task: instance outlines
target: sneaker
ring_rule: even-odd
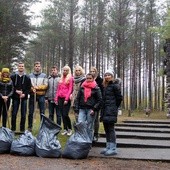
[[[72,130],[70,128],[67,133],[68,136],[71,136],[72,134]]]
[[[67,130],[65,130],[60,134],[63,135],[67,135]]]

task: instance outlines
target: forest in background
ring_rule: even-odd
[[[49,0],[50,4],[41,12],[42,18],[41,24],[37,26],[31,25],[31,13],[29,13],[29,7],[39,0],[0,0],[0,66],[11,66],[10,63],[14,64],[21,60],[25,61],[28,72],[32,71],[34,61],[38,60],[42,62],[44,72],[48,74],[52,65],[57,65],[60,70],[63,66],[67,64],[73,69],[77,64],[82,66],[87,74],[91,66],[96,66],[101,76],[102,76],[106,69],[113,69],[117,77],[122,78],[122,93],[124,97],[122,108],[126,110],[141,110],[148,108],[161,111],[165,109],[164,97],[165,91],[165,79],[163,65],[163,61],[166,54],[163,51],[163,46],[166,38],[170,38],[170,9],[168,8],[170,4],[169,0],[158,4],[158,0],[81,0],[81,4],[79,0]]]

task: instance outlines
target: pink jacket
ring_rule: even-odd
[[[58,101],[59,96],[61,98],[65,98],[65,101],[68,101],[70,98],[71,92],[72,94],[73,86],[73,77],[70,78],[72,79],[70,79],[68,84],[66,83],[65,82],[65,78],[63,82],[61,82],[59,81],[55,97],[55,102],[59,102]]]

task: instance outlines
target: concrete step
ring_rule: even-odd
[[[123,148],[121,147],[130,148],[170,148],[170,141],[166,140],[159,140],[143,139],[138,139],[122,138],[117,138],[117,146]],[[106,139],[104,138],[99,138],[98,141],[93,144],[93,146],[100,147],[105,147],[106,143]]]
[[[150,139],[165,140],[170,140],[170,133],[156,133],[152,132],[154,133],[150,132],[151,133],[147,132],[149,133],[139,132],[129,132],[117,131],[116,134],[117,138],[129,138],[133,139],[131,138],[142,139]],[[104,137],[107,135],[103,134],[99,134],[100,137]]]
[[[124,126],[115,126],[116,131],[131,132],[129,131],[134,132],[142,132],[151,133],[149,132],[158,133],[170,133],[170,129],[169,128],[165,128],[153,127],[155,128],[151,127],[153,128],[147,127],[136,127],[130,126],[132,127]]]
[[[124,126],[128,127],[126,126],[131,127],[142,127],[157,128],[165,128],[170,129],[170,123],[168,124],[153,124],[149,123],[151,124],[145,123],[119,123],[115,125],[118,127],[123,127],[121,126],[126,127]]]
[[[155,124],[170,124],[170,120],[126,120],[122,122],[127,123],[142,123]]]
[[[170,162],[170,121],[168,120],[164,121],[154,120],[137,120],[133,121],[124,121],[124,123],[120,123],[116,124],[115,128],[116,130],[117,140],[118,154],[111,157],[122,159],[148,160],[163,161]],[[106,141],[105,134],[100,134],[100,136],[98,142],[93,143],[93,147],[94,146],[88,156],[103,157],[107,157],[105,156],[100,154],[101,150],[106,147]]]
[[[119,147],[117,148],[118,154],[114,156],[110,156],[108,157],[113,157],[118,159],[137,160],[155,161],[159,161],[164,162],[162,161],[170,162],[170,149],[168,148],[164,149],[164,148],[131,148],[119,148]],[[89,157],[105,157],[105,158],[107,157],[102,154],[100,154],[103,148],[96,147],[92,147],[92,149],[89,154]]]

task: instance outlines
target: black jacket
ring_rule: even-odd
[[[88,98],[86,103],[84,100],[84,88],[82,87],[80,87],[79,91],[76,98],[74,105],[74,111],[78,113],[79,109],[91,109],[95,111],[99,110],[101,108],[102,104],[102,96],[100,88],[97,85],[96,87],[92,89],[91,93],[91,97]]]
[[[116,123],[117,121],[118,109],[120,105],[123,98],[121,94],[121,90],[120,85],[117,85],[119,84],[113,82],[112,80],[111,82],[109,82],[108,86],[104,88],[103,93],[103,106],[101,112],[101,121],[103,121],[105,123]]]
[[[13,85],[12,81],[10,81],[6,83],[5,83],[1,81],[0,82],[0,98],[2,98],[2,96],[6,96],[11,97],[13,93]]]
[[[25,74],[21,76],[20,77],[17,73],[12,75],[11,74],[11,78],[13,82],[14,88],[14,92],[12,98],[19,98],[19,96],[16,92],[16,90],[22,90],[22,91],[25,95],[24,99],[27,99],[28,97],[29,92],[30,94],[31,86],[31,81],[29,77],[30,76],[28,76]]]

